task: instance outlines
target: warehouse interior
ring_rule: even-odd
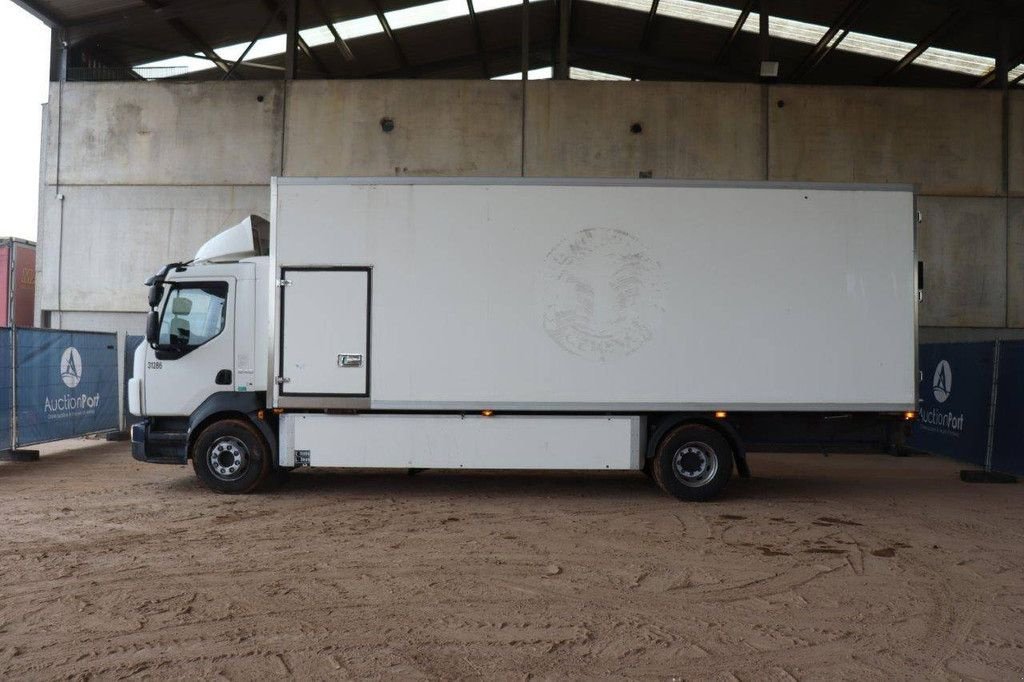
[[[1020,527],[1024,506],[1015,477],[1024,470],[1024,137],[1024,0],[10,0],[51,28],[48,101],[42,105],[34,327],[67,332],[45,372],[61,397],[71,398],[84,375],[64,376],[66,358],[93,368],[103,351],[118,429],[78,429],[90,438],[27,440],[43,456],[0,464],[5,543],[0,556],[0,678],[72,678],[527,679],[1024,679]],[[683,503],[659,494],[643,471],[298,468],[258,495],[218,495],[199,484],[188,466],[156,466],[135,456],[128,392],[133,337],[147,359],[147,280],[165,264],[186,262],[212,237],[254,214],[271,219],[271,178],[335,178],[592,179],[712,186],[842,189],[871,184],[914,188],[917,258],[923,265],[916,338],[905,383],[920,409],[887,414],[885,454],[841,443],[840,435],[879,434],[869,415],[809,412],[815,437],[766,443],[739,458],[730,488],[712,501]],[[18,453],[17,373],[19,329],[0,329],[0,433]],[[906,446],[927,409],[933,422],[960,420],[953,454]],[[768,433],[787,432],[795,422],[751,412]],[[273,423],[284,409],[260,403],[257,418]],[[704,415],[706,425],[735,418],[732,407]],[[918,264],[907,262],[906,301]],[[166,420],[191,431],[191,416]],[[779,270],[806,266],[779,259]]]
[[[703,3],[618,0],[508,3],[321,2],[180,2],[21,2],[53,26],[52,90],[44,112],[37,309],[42,326],[140,332],[145,306],[139,285],[156,264],[189,257],[205,239],[250,213],[267,214],[270,176],[448,176],[603,177],[699,180],[912,184],[920,197],[919,256],[925,263],[927,290],[920,308],[921,340],[1016,338],[1024,335],[1024,76],[1024,5],[1015,2],[873,1]],[[112,270],[96,266],[113,258],[122,266]]]

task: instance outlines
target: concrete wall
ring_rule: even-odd
[[[437,86],[435,81],[296,81],[290,84],[284,131],[285,176],[375,176],[408,175],[519,176],[521,167],[521,134],[522,88],[514,83],[494,83],[487,81],[453,81]],[[385,117],[391,120],[395,129],[385,135],[380,124]]]
[[[761,87],[754,85],[687,83],[601,83],[549,81],[531,84],[527,97],[525,175],[543,177],[615,177],[636,178],[642,173],[650,173],[653,177],[726,180],[764,180],[765,121],[762,114]],[[630,130],[638,124],[640,133]]]
[[[922,338],[982,338],[1019,336],[1024,328],[1024,93],[1012,93],[1005,169],[1001,95],[995,92],[688,83],[531,82],[439,81],[294,81],[196,84],[76,83],[52,86],[44,133],[37,306],[56,326],[140,328],[145,302],[141,281],[164,262],[190,257],[202,241],[250,212],[268,214],[267,181],[273,175],[387,175],[641,177],[693,179],[908,183],[917,186],[924,221],[919,229],[919,249],[926,266],[927,290],[921,308]],[[380,128],[384,117],[395,122],[391,133]]]

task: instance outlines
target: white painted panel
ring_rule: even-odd
[[[640,421],[639,417],[521,416],[395,415],[365,414],[357,415],[285,414],[282,427],[295,451],[309,450],[311,466],[337,467],[519,469],[638,469],[640,460]],[[282,459],[295,454],[282,452]]]
[[[915,405],[915,314],[913,194],[902,190],[780,187],[676,186],[653,184],[444,184],[340,184],[348,181],[286,180],[277,187],[274,258],[279,265],[360,264],[374,267],[371,407],[384,409],[481,408],[565,410],[768,409],[913,409]]]
[[[285,393],[366,395],[367,385],[367,326],[369,274],[366,270],[330,270],[314,271],[290,270],[285,272],[291,284],[285,287],[283,362],[282,375],[289,380],[284,389]]]

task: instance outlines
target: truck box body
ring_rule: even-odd
[[[916,409],[915,199],[910,188],[691,184],[653,182],[354,179],[281,179],[272,185],[270,371],[268,382],[272,407],[434,411],[493,410],[532,412],[767,411],[899,411]]]

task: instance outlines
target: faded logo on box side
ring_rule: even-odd
[[[547,254],[542,273],[544,304],[543,323],[546,333],[563,349],[580,357],[602,362],[629,356],[650,340],[661,325],[664,310],[661,265],[637,237],[623,230],[602,228],[588,228],[566,237]]]

